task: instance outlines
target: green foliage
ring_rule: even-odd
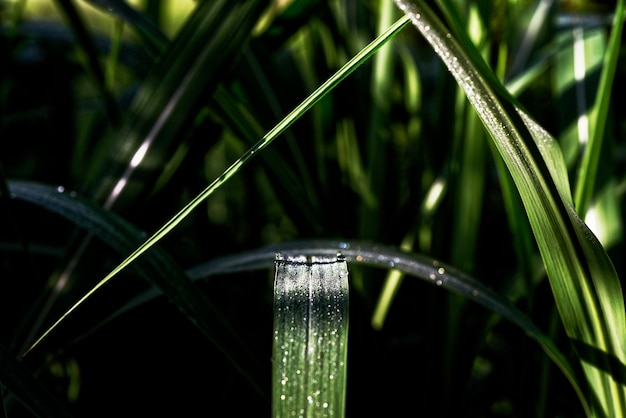
[[[623,266],[624,109],[617,105],[624,78],[622,34],[623,0],[610,7],[597,2],[479,1],[396,2],[389,1],[202,1],[182,11],[183,2],[149,2],[133,7],[120,0],[87,1],[58,0],[51,10],[48,2],[7,2],[1,10],[0,187],[0,304],[3,313],[0,368],[1,398],[7,416],[109,416],[119,413],[192,415],[227,409],[238,415],[267,415],[271,410],[272,349],[274,253],[334,257],[341,250],[350,271],[350,324],[346,415],[509,416],[621,416],[625,408]],[[410,17],[421,33],[407,26]]]

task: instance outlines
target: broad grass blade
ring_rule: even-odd
[[[623,346],[626,323],[621,285],[611,261],[599,242],[576,213],[572,202],[566,168],[560,149],[552,137],[536,123],[506,91],[487,67],[469,41],[458,32],[459,42],[454,38],[424,1],[411,2],[396,0],[397,5],[411,18],[414,24],[445,63],[475,108],[512,176],[521,197],[547,271],[557,305],[567,334],[578,351],[590,390],[588,397],[593,415],[618,416],[625,414],[626,397],[623,368],[626,357]],[[453,8],[447,1],[441,1],[442,9],[449,21],[456,22]]]
[[[274,324],[272,394],[272,415],[277,418],[291,416],[344,417],[345,411],[348,329],[348,309],[349,297],[347,264],[343,256],[325,257],[290,256],[286,258],[277,253],[274,287]]]

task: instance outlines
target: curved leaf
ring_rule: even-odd
[[[479,115],[510,172],[522,199],[544,262],[565,330],[576,346],[593,347],[580,359],[592,392],[589,396],[593,413],[603,416],[619,416],[626,411],[626,391],[623,382],[623,370],[626,357],[623,346],[626,321],[622,289],[613,265],[601,245],[579,217],[573,206],[563,158],[554,139],[530,118],[498,82],[469,42],[463,42],[461,47],[424,1],[411,2],[396,0],[397,5],[412,19],[414,24],[441,58],[464,91]],[[454,15],[447,2],[441,1],[448,17]]]
[[[350,263],[379,268],[395,270],[420,279],[460,295],[511,321],[539,343],[544,350],[565,375],[578,395],[584,409],[588,409],[576,372],[568,360],[550,338],[524,313],[517,308],[513,303],[484,285],[454,268],[430,257],[370,242],[356,241],[334,241],[317,240],[285,242],[249,251],[217,258],[187,270],[188,276],[195,280],[217,275],[273,268],[276,253],[281,253],[285,257],[302,255],[325,258],[336,256],[338,252]],[[150,289],[131,301],[115,313],[109,320],[154,298],[161,292],[157,289]]]
[[[165,294],[202,333],[206,335],[230,360],[238,371],[248,378],[259,393],[265,395],[259,385],[251,376],[258,376],[259,364],[249,348],[243,344],[237,334],[205,295],[193,284],[189,278],[163,249],[155,247],[142,258],[134,267],[137,271]],[[145,235],[123,219],[113,213],[102,209],[72,193],[67,193],[54,187],[36,183],[10,180],[9,185],[13,198],[40,206],[69,220],[105,242],[122,255],[141,243]],[[57,324],[71,313],[103,284],[101,283],[72,306],[55,324]]]

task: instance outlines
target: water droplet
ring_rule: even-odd
[[[280,399],[284,401],[286,398],[286,397],[284,394],[280,396]]]
[[[347,242],[341,242],[338,244],[338,248],[341,249],[348,249],[350,248],[350,244]]]
[[[443,274],[445,273],[445,269],[444,267],[440,267],[437,271],[439,274]]]
[[[395,267],[395,263],[393,261],[389,261],[388,260],[387,265],[389,268],[393,268]]]
[[[435,280],[436,276],[434,273],[431,273],[429,276],[429,277],[431,280]]]
[[[64,186],[60,185],[57,187],[57,191],[60,193],[64,193],[65,191],[65,190]]]
[[[442,286],[443,282],[442,280],[437,280],[436,283],[437,286]]]

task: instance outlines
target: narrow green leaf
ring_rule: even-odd
[[[580,216],[584,216],[592,198],[595,187],[597,169],[599,163],[611,97],[611,92],[619,56],[621,51],[620,47],[625,16],[625,9],[624,0],[617,0],[610,38],[603,62],[603,67],[594,105],[591,110],[589,119],[590,133],[589,141],[584,151],[583,157],[578,174],[575,192],[575,205]]]
[[[320,209],[319,204],[311,194],[312,185],[305,185],[303,180],[289,163],[289,159],[283,157],[280,153],[270,147],[265,149],[261,156],[263,163],[272,182],[276,187],[275,193],[284,195],[296,208],[298,216],[311,225],[318,223]],[[226,88],[218,87],[212,99],[214,103],[213,110],[217,113],[224,124],[250,146],[255,144],[264,133],[260,123],[248,110],[242,103],[238,102]]]
[[[223,174],[215,180],[197,196],[193,199],[114,269],[91,290],[74,305],[37,340],[30,349],[34,348],[40,342],[68,315],[99,288],[152,247],[173,229],[218,188],[227,181],[257,154],[266,147],[290,126],[296,120],[316,103],[342,80],[375,53],[378,48],[393,36],[409,22],[408,16],[398,21],[386,32],[362,50],[312,94],[308,97],[240,158],[227,168]]]

